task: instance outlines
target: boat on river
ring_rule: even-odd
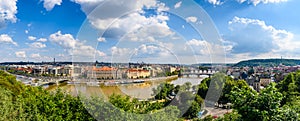
[[[133,83],[144,83],[146,81],[142,80],[133,80]]]

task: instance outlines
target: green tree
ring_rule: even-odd
[[[275,83],[271,83],[271,84],[261,91],[259,94],[253,91],[254,90],[249,90],[245,88],[238,89],[238,87],[236,90],[231,92],[230,97],[231,100],[234,105],[234,109],[240,114],[242,119],[246,121],[259,120],[263,121],[276,120],[282,120],[287,119],[287,115],[291,116],[288,118],[298,118],[294,111],[289,107],[286,106],[284,107],[281,106],[281,102],[283,98],[283,95],[279,92],[275,86],[276,85]]]

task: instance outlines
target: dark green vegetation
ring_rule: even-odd
[[[242,61],[232,66],[239,67],[251,66],[249,67],[258,66],[267,66],[265,67],[277,66],[281,64],[289,66],[293,66],[300,65],[300,60],[292,59],[252,59],[254,60],[250,60]]]
[[[244,80],[235,80],[220,73],[215,74],[212,78],[207,78],[202,81],[200,85],[192,86],[190,82],[180,86],[174,86],[173,84],[163,83],[155,89],[153,89],[154,95],[154,99],[150,101],[142,101],[127,96],[115,95],[110,96],[108,100],[98,97],[94,97],[72,96],[60,90],[53,92],[47,91],[41,88],[26,86],[17,81],[15,77],[0,70],[0,120],[97,120],[130,120],[134,121],[139,120],[171,121],[188,119],[209,121],[213,120],[222,121],[250,121],[257,120],[261,121],[278,120],[299,120],[300,106],[300,72],[291,73],[283,80],[277,84],[273,83],[258,93],[251,89]],[[206,101],[215,100],[220,104],[233,103],[233,112],[226,114],[222,117],[216,118],[212,116],[208,116],[203,119],[198,119],[197,115],[204,103],[204,97]],[[212,90],[214,92],[208,92]]]
[[[204,79],[199,86],[198,95],[208,100],[212,97],[206,96],[208,88],[212,88],[217,91],[223,85],[223,89],[218,100],[218,104],[225,104],[229,102],[233,104],[233,112],[224,115],[223,117],[215,118],[211,116],[208,116],[201,120],[210,121],[214,120],[219,121],[270,121],[268,120],[285,121],[300,120],[300,72],[294,72],[286,76],[284,80],[280,81],[278,84],[272,83],[258,93],[250,88],[244,80],[234,80],[228,77],[222,77],[222,75],[218,75],[219,81],[223,81],[225,83],[215,82],[214,77],[210,78]],[[199,120],[198,118],[194,120]]]
[[[176,120],[179,114],[179,110],[175,107],[171,106],[161,109],[158,108],[162,106],[159,103],[153,104],[142,102],[136,103],[135,104],[136,100],[129,101],[128,97],[114,96],[110,97],[111,104],[100,97],[94,97],[88,98],[77,96],[72,96],[59,90],[55,92],[50,92],[43,89],[42,88],[26,86],[17,81],[15,77],[4,72],[0,70],[0,120],[18,120],[71,120],[123,120],[169,120],[171,121]],[[142,115],[138,113],[148,112],[150,115]],[[129,109],[134,109],[132,114]],[[117,102],[122,104],[117,105],[116,100],[118,100]],[[150,109],[153,111],[149,112]],[[113,103],[116,107],[112,105]],[[145,106],[148,108],[143,108]],[[132,107],[128,106],[131,105]],[[152,105],[148,106],[145,105]],[[158,109],[154,110],[151,109]]]

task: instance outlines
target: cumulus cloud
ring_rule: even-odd
[[[232,49],[232,45],[226,45],[214,44],[204,40],[190,39],[192,40],[190,40],[185,43],[185,48],[184,46],[185,51],[188,47],[190,47],[195,51],[193,52],[197,55],[207,55],[205,56],[212,54],[216,55],[220,55],[222,56],[227,53],[231,51]]]
[[[166,61],[177,62],[171,59],[175,59],[171,57],[173,56],[172,54],[170,49],[169,51],[169,48],[160,44],[142,44],[138,46],[137,46],[134,48],[118,47],[114,46],[111,48],[112,60],[113,61],[118,61],[116,62],[123,61],[121,62],[135,61],[154,62],[168,62]],[[165,43],[163,44],[167,45],[169,44]]]
[[[47,11],[51,11],[55,6],[56,5],[61,5],[62,1],[63,0],[42,0],[44,1],[43,5],[44,7]]]
[[[41,58],[41,57],[39,53],[34,53],[36,54],[31,54],[31,56],[29,57],[37,59]]]
[[[98,42],[106,42],[106,39],[104,37],[100,37],[96,40],[98,40]]]
[[[148,18],[147,18],[143,16],[138,16],[140,17],[139,22],[135,22],[137,23],[141,23],[136,27],[137,28],[130,31],[124,36],[125,40],[134,41],[146,41],[151,42],[156,41],[156,39],[162,38],[166,37],[171,36],[174,34],[170,29],[166,22],[162,22],[158,21],[163,19],[166,20],[169,18],[160,17],[162,18],[160,19],[158,19],[159,16]],[[128,22],[130,21],[129,19]]]
[[[46,42],[48,40],[45,38],[40,38],[36,41],[42,42]]]
[[[112,47],[111,48],[111,52],[113,56],[126,56],[130,55],[130,52],[133,51],[128,48],[119,48],[115,46],[114,46]]]
[[[87,45],[86,45],[78,40],[74,39],[74,37],[70,34],[62,34],[61,31],[59,31],[50,35],[49,40],[54,43],[57,44],[68,51],[70,55],[77,56],[88,57],[101,56],[105,56],[106,54],[98,50],[97,50],[91,46]]]
[[[182,1],[178,2],[174,5],[174,7],[175,9],[180,7],[182,3]]]
[[[32,36],[28,36],[28,40],[32,40],[31,41],[38,39],[36,37]]]
[[[289,0],[236,0],[240,3],[241,3],[247,2],[249,4],[253,4],[255,6],[258,4],[262,3],[265,4],[272,3],[276,3],[285,2]]]
[[[148,34],[148,32],[152,32],[157,31],[157,36],[161,37],[160,34],[166,34],[163,36],[168,36],[171,32],[170,28],[167,26],[166,21],[169,20],[168,16],[163,14],[161,11],[168,10],[164,3],[161,3],[155,0],[138,0],[140,1],[132,0],[93,0],[87,1],[79,0],[73,1],[81,5],[82,9],[86,14],[89,21],[94,27],[102,32],[106,31],[103,36],[107,38],[120,38],[129,32],[132,32],[126,37],[129,39],[135,41],[140,40],[146,36],[153,36],[147,39],[151,41],[155,39],[156,35],[152,33],[152,35]],[[143,10],[148,8],[155,9],[156,15],[146,17],[144,14],[148,11]],[[95,7],[100,4],[102,7]],[[91,10],[95,10],[92,13]],[[142,31],[139,30],[144,30]]]
[[[11,44],[15,45],[16,47],[17,45],[17,43],[13,41],[13,40],[9,35],[5,34],[1,34],[0,37],[0,43]]]
[[[41,49],[39,48],[45,48],[46,46],[47,45],[40,42],[35,42],[29,45],[33,48]]]
[[[68,49],[72,49],[76,47],[75,46],[77,42],[73,37],[71,34],[62,34],[61,31],[59,31],[55,33],[50,35],[49,39],[50,41],[55,43],[59,45],[64,48]]]
[[[25,51],[18,51],[16,52],[15,53],[16,57],[21,58],[26,58],[26,54]]]
[[[270,25],[266,25],[265,21],[255,19],[243,18],[235,17],[230,21],[228,22],[230,33],[228,36],[225,36],[225,39],[233,43],[233,53],[248,53],[252,54],[265,53],[271,52],[273,51],[284,50],[288,48],[296,48],[299,44],[291,45],[287,43],[293,43],[292,41],[293,35],[292,33],[285,30],[276,29],[276,28]]]
[[[289,1],[287,0],[235,0],[236,2],[243,3],[253,4],[255,6],[261,3],[263,4],[274,3],[279,3]],[[225,3],[220,0],[207,0],[208,2],[214,5],[223,5],[221,4]]]
[[[0,0],[0,26],[2,23],[3,25],[5,21],[9,21],[15,23],[17,19],[15,15],[17,14],[17,8],[16,4],[17,0]],[[0,27],[1,29],[1,25]]]
[[[193,22],[193,23],[197,22],[197,17],[193,16],[189,16],[191,17],[187,17],[186,20],[188,22]]]
[[[208,2],[214,5],[221,5],[222,4],[221,0],[208,0]]]

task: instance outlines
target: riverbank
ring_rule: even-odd
[[[168,82],[178,79],[178,75],[172,75],[174,76],[161,77],[153,78],[145,79],[145,82],[149,82],[160,81],[167,81]]]
[[[69,81],[68,84],[86,84],[92,86],[98,86],[102,85],[107,86],[126,85],[130,84],[147,83],[158,82],[163,81],[170,82],[174,80],[178,79],[178,75],[172,75],[174,76],[160,77],[149,78],[137,79],[128,79],[112,80],[103,80],[97,81],[99,80],[85,79],[73,79],[73,81]]]

